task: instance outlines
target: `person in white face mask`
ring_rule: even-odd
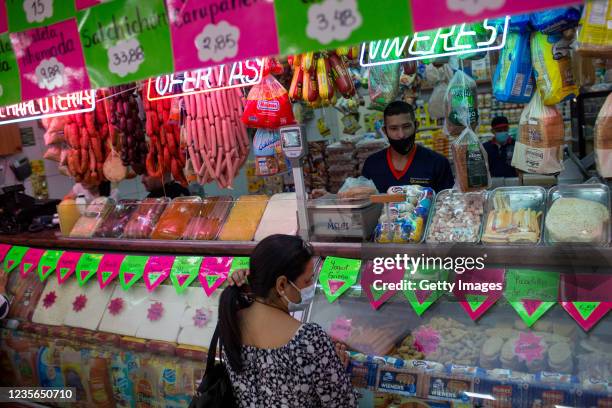
[[[298,237],[285,235],[273,235],[261,241],[250,256],[250,270],[248,274],[248,284],[242,284],[246,274],[241,272],[235,274],[230,280],[232,284],[223,291],[219,305],[219,330],[223,353],[222,359],[230,376],[236,407],[357,407],[357,402],[355,393],[346,371],[347,360],[339,358],[346,355],[345,350],[336,348],[331,339],[319,325],[312,323],[303,324],[291,316],[290,312],[304,309],[313,300],[315,289],[315,276],[311,247]]]

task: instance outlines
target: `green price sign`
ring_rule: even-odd
[[[327,257],[322,266],[319,278],[321,284],[324,292],[329,302],[333,302],[343,294],[353,285],[357,282],[361,266],[361,260],[332,257]]]

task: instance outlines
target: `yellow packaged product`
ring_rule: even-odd
[[[587,56],[606,58],[612,58],[612,0],[589,0],[585,3],[577,39],[577,51],[581,54]]]
[[[253,240],[256,231],[264,212],[268,202],[268,196],[264,195],[247,195],[239,198],[232,209],[222,229],[218,239],[225,241],[249,241]]]
[[[559,103],[566,99],[576,97],[579,93],[579,89],[576,83],[573,72],[570,54],[573,37],[573,31],[568,30],[561,34],[556,34],[548,35],[537,32],[533,33],[531,39],[531,47],[532,61],[536,74],[536,84],[545,105],[554,105]]]

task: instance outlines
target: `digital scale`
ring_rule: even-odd
[[[309,240],[310,236],[310,229],[307,214],[306,205],[308,197],[306,190],[303,172],[303,159],[307,154],[307,146],[306,133],[304,127],[299,125],[283,126],[279,129],[282,149],[285,155],[291,163],[296,195],[297,198],[299,233],[303,240]]]

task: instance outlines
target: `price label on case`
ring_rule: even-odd
[[[38,87],[42,89],[52,90],[64,86],[65,82],[65,65],[59,61],[54,57],[42,60],[35,70]]]
[[[335,40],[342,41],[348,39],[354,31],[362,25],[363,19],[358,9],[356,0],[325,0],[323,3],[311,5],[308,11],[308,25],[306,31],[307,37],[318,40],[322,44],[328,44]]]
[[[201,33],[196,37],[195,42],[198,52],[198,57],[200,61],[205,62],[211,60],[215,62],[219,62],[229,58],[234,58],[238,53],[238,44],[240,36],[240,30],[237,26],[232,25],[225,21],[222,21],[217,24],[210,24],[206,25]]]
[[[38,23],[42,22],[46,19],[52,17],[53,13],[53,0],[23,0],[23,8],[26,15],[26,18],[29,23]]]
[[[129,74],[137,72],[145,59],[144,51],[138,39],[132,38],[131,39],[118,41],[116,45],[108,49],[108,65],[110,72],[114,73],[123,78]]]

